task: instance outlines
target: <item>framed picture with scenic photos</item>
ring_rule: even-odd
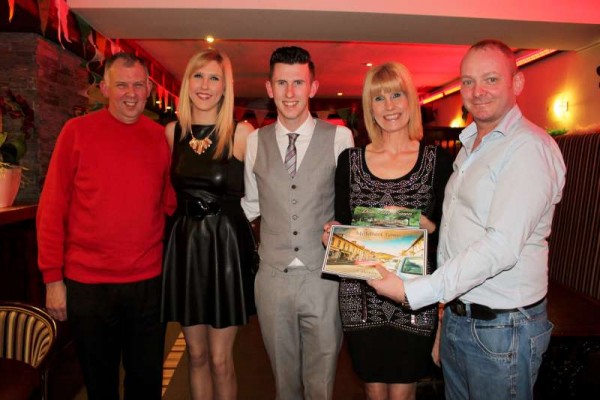
[[[418,228],[420,220],[421,214],[420,210],[395,207],[389,208],[381,208],[357,206],[353,209],[352,226],[371,226],[394,227],[409,227]]]
[[[407,228],[372,226],[356,226],[338,225],[332,227],[322,268],[323,273],[333,274],[344,277],[359,279],[378,279],[382,277],[374,266],[378,264],[393,272],[403,279],[412,279],[426,274],[427,256],[427,230],[418,228]]]

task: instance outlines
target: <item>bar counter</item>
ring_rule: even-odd
[[[9,224],[33,219],[35,220],[37,209],[37,204],[31,204],[27,205],[17,205],[9,207],[0,208],[0,226]]]

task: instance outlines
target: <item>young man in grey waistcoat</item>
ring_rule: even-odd
[[[354,145],[350,129],[333,125],[311,117],[309,110],[309,99],[317,93],[318,83],[314,78],[314,65],[307,50],[297,47],[283,47],[274,51],[270,60],[270,75],[266,85],[268,96],[273,98],[278,112],[277,122],[256,130],[248,138],[245,166],[245,196],[241,203],[247,216],[251,221],[261,215],[260,267],[255,282],[256,305],[263,338],[274,371],[278,399],[331,399],[342,333],[338,307],[338,282],[320,277],[324,251],[321,239],[324,224],[334,218],[334,176],[338,155],[345,149]]]

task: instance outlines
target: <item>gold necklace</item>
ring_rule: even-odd
[[[194,137],[193,132],[191,135],[192,137],[189,142],[189,145],[195,153],[199,154],[199,155],[204,153],[211,145],[212,141],[210,138],[211,131],[206,137],[202,139],[198,139]]]

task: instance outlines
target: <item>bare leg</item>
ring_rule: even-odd
[[[384,383],[365,383],[365,391],[367,400],[388,400],[388,384]]]
[[[237,399],[237,384],[236,375],[233,357],[233,347],[238,328],[236,325],[222,329],[208,328],[208,338],[210,350],[210,364],[216,400],[233,400]]]
[[[404,384],[369,383],[365,383],[365,391],[368,400],[415,400],[416,396],[416,383]]]
[[[389,400],[416,400],[416,390],[417,386],[416,383],[410,383],[408,384],[389,384],[388,386]]]
[[[191,396],[193,400],[213,400],[213,387],[209,362],[209,354],[208,325],[195,325],[188,327],[181,327],[186,341],[186,346],[189,359],[189,375]]]

